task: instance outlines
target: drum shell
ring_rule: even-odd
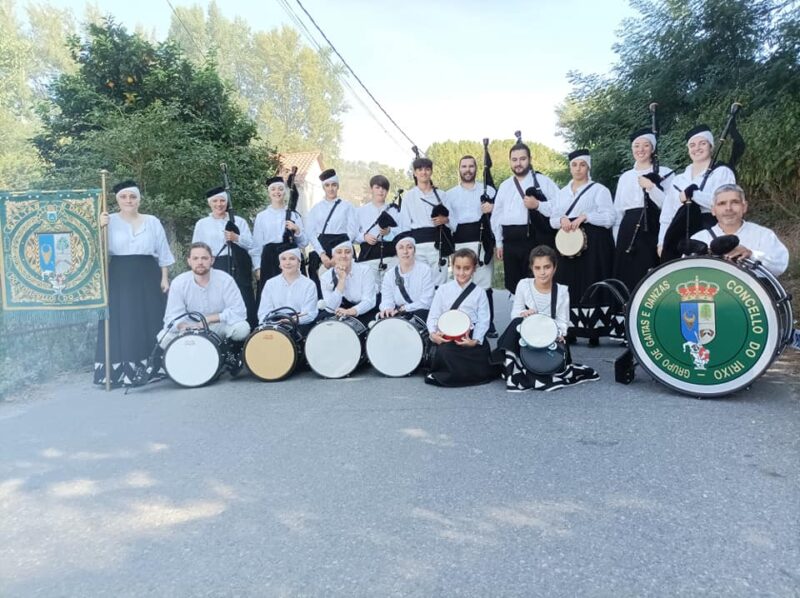
[[[625,316],[627,339],[635,359],[651,377],[668,387],[688,395],[706,398],[729,395],[748,386],[764,373],[789,342],[793,325],[790,299],[778,281],[758,263],[746,260],[738,264],[718,257],[699,256],[673,260],[649,272],[632,292]],[[677,293],[677,286],[673,283],[684,280],[706,279],[720,287],[713,299],[714,306],[713,319],[722,325],[711,327],[714,334],[710,340],[690,342],[683,330],[683,312],[676,314],[674,309],[667,310],[658,303],[646,303],[657,286],[662,285],[667,293]],[[666,336],[663,325],[651,331],[651,320],[642,316],[651,314],[654,322],[675,320],[675,325],[684,336],[684,351],[693,357],[675,358],[676,351],[665,352],[654,342]],[[753,359],[745,369],[741,359],[719,357],[737,347],[747,347],[748,343],[729,337],[736,334],[746,335],[762,327],[765,332]],[[665,372],[661,353],[667,353],[665,359],[671,359],[676,368],[681,366],[687,373],[681,377]],[[697,339],[703,337],[703,324],[698,322]],[[760,312],[764,322],[754,320],[753,312]],[[698,366],[698,360],[705,359],[707,364]]]
[[[396,316],[379,320],[370,329],[366,339],[366,352],[371,365],[380,373],[389,377],[402,377],[412,374],[424,360],[429,350],[430,339],[426,324],[423,320],[416,316]]]
[[[305,355],[308,365],[314,372],[323,377],[332,379],[345,377],[351,374],[366,358],[365,345],[367,329],[358,319],[350,317],[337,318],[333,317],[319,321],[309,332],[305,342]]]
[[[588,247],[588,238],[584,228],[579,228],[573,231],[567,232],[563,230],[558,230],[555,237],[555,246],[561,256],[568,258],[572,258],[580,256]]]
[[[175,383],[188,388],[199,387],[214,381],[221,372],[223,363],[222,342],[219,336],[210,330],[192,330],[183,331],[171,341],[164,350],[163,362],[166,373]]]
[[[264,324],[251,333],[245,342],[242,354],[243,361],[253,375],[260,380],[269,382],[283,380],[292,374],[300,360],[302,353],[302,337],[296,326],[279,322]]]
[[[534,374],[545,375],[561,372],[565,369],[567,360],[566,359],[567,351],[566,346],[562,343],[552,343],[549,347],[537,348],[526,346],[520,347],[520,359],[527,370]]]

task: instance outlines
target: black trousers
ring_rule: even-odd
[[[504,242],[503,253],[503,259],[505,278],[505,287],[509,292],[514,293],[517,285],[520,280],[531,276],[529,260],[530,252],[535,245],[535,241],[532,237],[515,240],[508,240]]]

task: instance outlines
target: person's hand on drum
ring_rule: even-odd
[[[447,340],[440,331],[430,332],[430,338],[432,342],[438,345],[446,343],[451,342],[448,338]]]
[[[354,308],[340,308],[335,309],[335,315],[338,317],[357,317],[357,309],[353,307]]]
[[[734,249],[723,256],[732,261],[737,261],[741,259],[748,259],[752,257],[753,253],[751,250],[742,245],[739,245]]]
[[[565,216],[562,216],[560,220],[560,225],[561,229],[565,232],[569,232],[571,229],[571,222],[569,218]]]
[[[583,223],[586,222],[587,218],[586,214],[581,214],[580,216],[571,222],[571,230],[574,231],[578,230]]]
[[[378,239],[376,236],[369,233],[365,233],[364,236],[365,241],[370,245],[376,245],[378,241]]]
[[[100,215],[100,226],[103,227],[107,227],[109,223],[109,214],[106,212],[102,212]]]
[[[538,312],[534,309],[527,309],[520,312],[520,317],[525,318]]]
[[[460,339],[456,339],[454,342],[459,346],[468,347],[473,347],[479,344],[477,340],[467,336]]]
[[[381,319],[392,317],[396,315],[397,311],[396,309],[390,308],[386,308],[388,309],[381,310],[378,314],[378,318]]]

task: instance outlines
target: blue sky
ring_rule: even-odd
[[[434,141],[450,139],[512,138],[514,129],[521,129],[526,139],[541,142],[560,150],[568,149],[557,135],[555,109],[570,90],[565,74],[570,70],[605,74],[616,60],[611,48],[624,18],[636,16],[627,1],[547,0],[480,2],[473,0],[454,2],[411,0],[392,2],[360,0],[300,0],[342,54],[391,115],[422,149]],[[410,158],[410,144],[381,117],[395,139],[390,139],[348,92],[349,113],[344,117],[342,156],[349,159],[377,160],[405,168]],[[167,0],[95,0],[93,4],[131,28],[140,25],[162,39],[169,28],[171,13]],[[226,17],[243,16],[255,31],[292,23],[278,1],[224,0],[217,3]],[[83,15],[84,0],[48,0],[50,4],[73,9],[77,15]],[[207,5],[207,1],[172,0],[173,6]],[[296,12],[300,11],[294,0],[289,0]]]

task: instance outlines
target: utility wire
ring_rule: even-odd
[[[205,52],[196,41],[188,28],[174,7],[170,0],[165,0],[174,15],[186,33],[190,40],[192,44],[198,52],[201,57],[205,57]]]
[[[298,5],[325,40],[330,47],[350,73],[360,85],[370,98],[383,113],[386,117],[413,146],[417,146],[413,141],[389,114],[356,74],[341,54],[336,48],[308,11],[303,5],[300,0],[295,0]]]

